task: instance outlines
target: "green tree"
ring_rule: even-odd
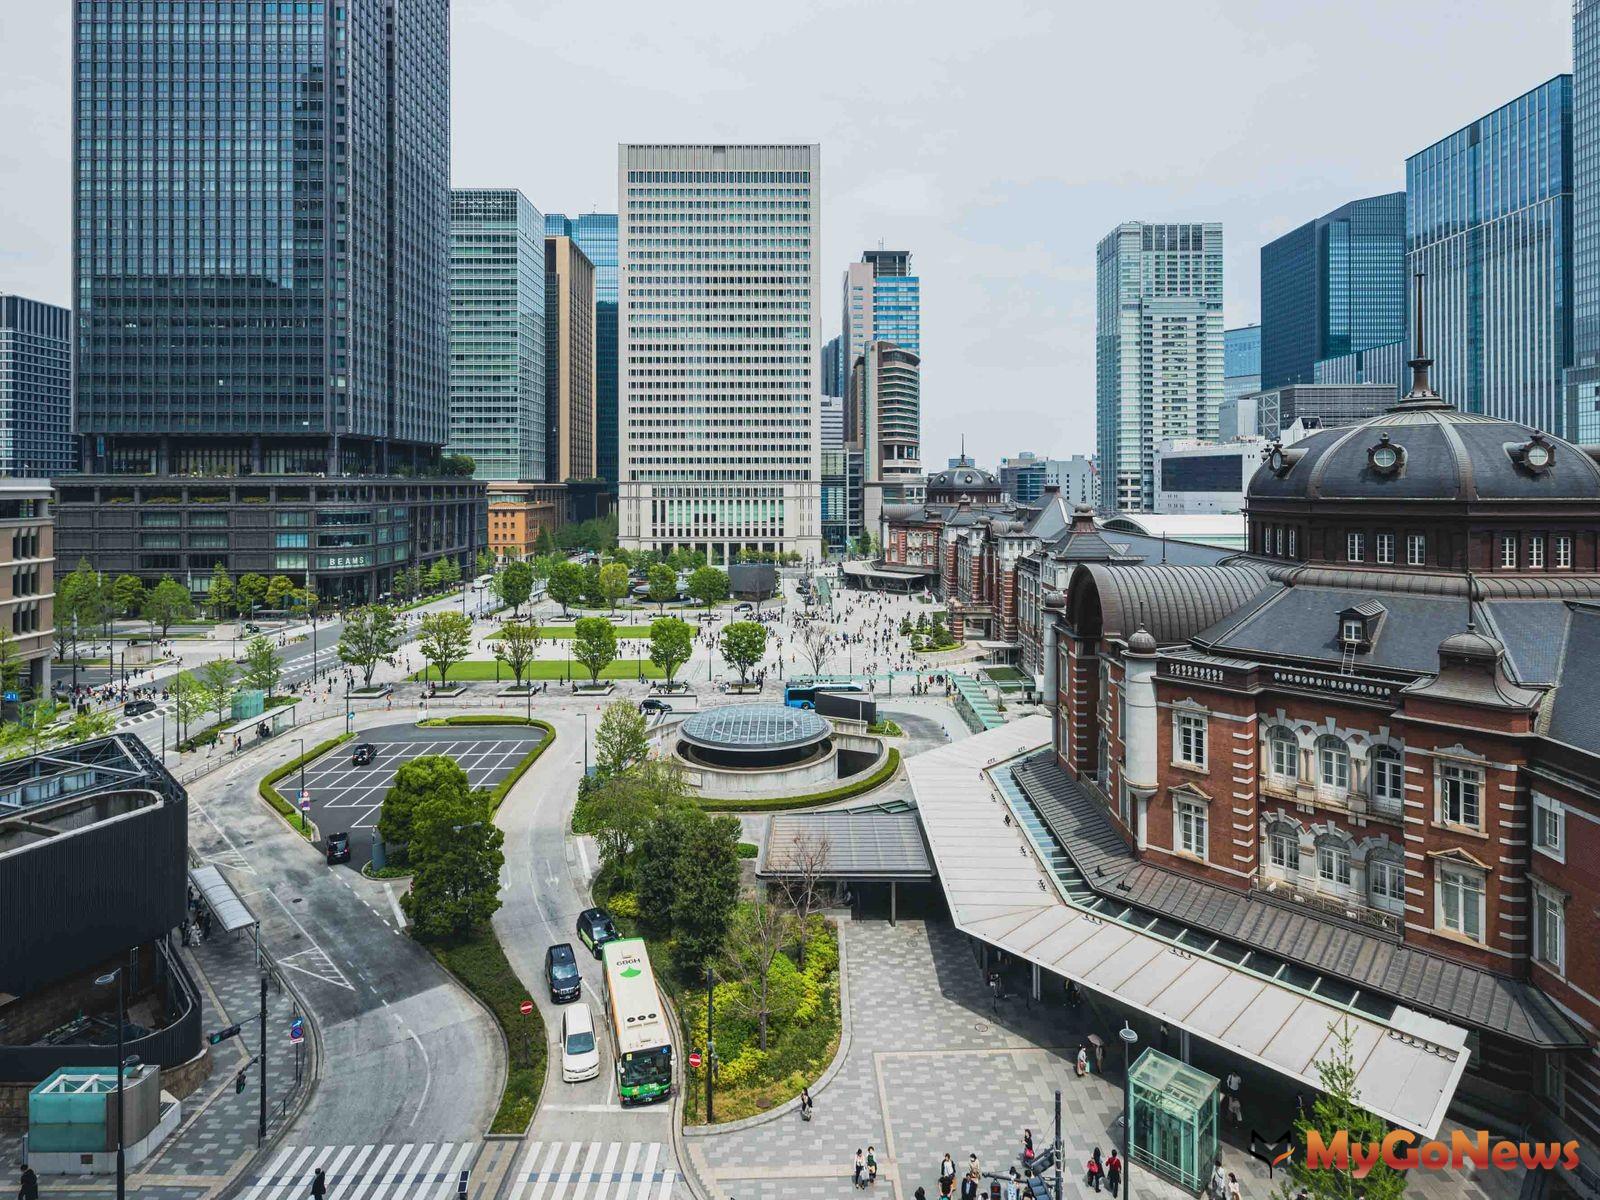
[[[112,589],[115,612],[122,617],[137,617],[141,611],[145,593],[145,586],[143,580],[133,574],[123,574],[115,580]]]
[[[436,559],[428,571],[427,580],[429,588],[440,592],[449,590],[461,583],[461,570],[454,557],[448,555]]]
[[[163,639],[167,636],[170,626],[175,623],[192,619],[195,614],[195,608],[189,590],[177,582],[169,575],[162,578],[146,595],[141,614],[152,626],[159,626]]]
[[[583,566],[584,582],[584,596],[587,603],[592,606],[599,607],[606,603],[601,587],[601,563],[592,561]]]
[[[476,570],[478,575],[490,575],[494,573],[497,561],[495,555],[492,550],[485,548],[479,551],[476,558]]]
[[[403,902],[417,938],[432,940],[462,938],[489,920],[500,905],[499,892],[505,834],[494,825],[487,794],[453,791],[429,794],[415,810],[409,859],[413,868],[412,885]]]
[[[672,927],[676,943],[675,959],[681,966],[697,971],[722,950],[738,900],[741,868],[737,850],[741,827],[738,818],[726,815],[709,816],[694,808],[677,858],[672,912]]]
[[[274,576],[269,580],[265,596],[266,605],[269,609],[282,611],[289,607],[296,590],[294,582],[288,577],[280,574]]]
[[[675,599],[678,593],[677,572],[665,563],[655,563],[647,570],[648,598],[658,604],[658,612],[664,612],[664,604]]]
[[[707,608],[728,598],[730,585],[729,576],[722,570],[708,566],[702,566],[695,569],[690,576],[687,589],[690,595]]]
[[[241,681],[248,687],[263,691],[268,697],[272,696],[282,676],[282,660],[271,640],[262,635],[256,635],[247,643]]]
[[[188,736],[191,722],[206,711],[206,699],[203,688],[192,672],[185,670],[178,673],[168,685],[167,691],[173,702],[177,741],[182,741]]]
[[[628,566],[620,562],[612,562],[600,568],[598,580],[600,595],[614,614],[617,601],[628,592],[630,578]]]
[[[257,573],[247,573],[240,578],[235,586],[235,606],[239,615],[249,618],[265,601],[269,585],[267,578]]]
[[[206,594],[206,602],[211,607],[215,619],[219,621],[232,611],[236,598],[234,582],[230,574],[219,562],[213,569],[210,586]]]
[[[731,990],[730,1001],[735,1010],[757,1025],[759,1049],[765,1052],[768,1047],[768,1031],[771,1018],[789,1016],[799,997],[798,990],[774,988],[774,969],[790,936],[794,920],[792,914],[778,904],[770,903],[763,888],[751,903],[736,907],[723,955],[726,964],[725,977],[743,980],[745,987]],[[792,964],[784,963],[792,976]]]
[[[419,624],[418,645],[425,661],[438,669],[441,683],[447,680],[448,669],[456,663],[464,660],[471,647],[472,623],[466,616],[454,610],[424,614]]]
[[[631,878],[641,915],[660,933],[670,933],[677,891],[678,870],[690,823],[703,815],[688,804],[669,804],[643,810],[643,821],[637,833],[635,863]]]
[[[728,624],[721,632],[719,640],[721,653],[726,660],[739,671],[741,684],[747,684],[749,672],[763,659],[769,632],[764,624],[754,621],[739,621]]]
[[[83,558],[69,575],[57,582],[54,615],[57,628],[58,645],[63,657],[67,640],[73,640],[101,625],[109,619],[114,601],[108,593],[103,577],[92,569],[87,559]]]
[[[579,601],[583,595],[585,583],[584,569],[579,565],[567,560],[560,560],[552,566],[547,580],[547,595],[561,605],[563,618],[570,615],[570,605]]]
[[[494,578],[493,586],[498,598],[516,614],[531,595],[534,581],[534,567],[523,560],[507,564]]]
[[[1317,1130],[1327,1145],[1339,1131],[1348,1131],[1350,1144],[1380,1142],[1389,1131],[1386,1122],[1361,1106],[1354,1060],[1355,1029],[1347,1018],[1341,1018],[1328,1025],[1331,1038],[1324,1056],[1315,1063],[1322,1089],[1309,1108],[1294,1119],[1297,1145],[1304,1149],[1310,1129]],[[1287,1199],[1304,1189],[1316,1200],[1398,1200],[1405,1192],[1406,1176],[1379,1161],[1359,1180],[1354,1174],[1354,1160],[1343,1170],[1334,1165],[1310,1169],[1303,1153],[1291,1156],[1279,1194]]]
[[[469,478],[475,473],[476,465],[474,458],[465,454],[456,453],[442,455],[438,461],[438,473],[444,477]]]
[[[22,742],[30,753],[38,754],[46,743],[54,740],[59,731],[55,729],[56,723],[66,706],[53,700],[40,698],[24,706],[18,724]]]
[[[641,843],[660,814],[689,807],[688,789],[681,770],[671,761],[647,757],[620,774],[609,777],[596,776],[587,803],[590,827],[594,832],[603,864],[624,884],[633,878],[636,865],[642,870],[651,864],[641,854]],[[663,927],[670,924],[670,907],[653,910],[652,919],[658,916]],[[670,859],[666,869],[672,870]]]
[[[605,778],[620,776],[647,758],[649,750],[647,725],[643,716],[632,703],[624,701],[616,701],[606,706],[598,723],[595,738],[595,770],[598,775]]]
[[[15,637],[7,630],[0,628],[0,691],[18,691],[20,687],[22,662]]]
[[[542,526],[535,541],[534,548],[534,554],[541,556],[547,555],[556,551],[557,547],[555,538],[548,526]]]
[[[402,866],[408,862],[414,835],[416,815],[427,798],[436,795],[463,800],[471,795],[472,789],[466,773],[454,760],[444,755],[423,755],[403,763],[396,772],[393,783],[386,792],[379,814],[378,831],[390,860]]]
[[[226,659],[210,659],[198,669],[197,678],[201,694],[204,698],[203,707],[207,711],[215,714],[218,733],[225,722],[234,696],[237,690],[234,678],[236,664]]]
[[[666,687],[671,687],[676,671],[688,661],[692,654],[693,632],[688,623],[677,617],[658,617],[650,625],[650,661],[664,672]]]
[[[114,713],[106,709],[75,711],[60,732],[63,742],[73,745],[108,735],[114,731],[118,719]]]
[[[573,657],[588,669],[591,675],[591,682],[597,682],[599,674],[616,658],[617,640],[615,630],[610,621],[602,617],[585,617],[575,621],[573,643]]]
[[[392,584],[392,590],[397,597],[409,600],[417,595],[419,588],[417,572],[415,567],[401,568],[395,573]]]
[[[486,647],[497,660],[504,663],[512,673],[518,687],[522,686],[524,673],[536,657],[536,650],[540,640],[540,629],[531,622],[519,622],[512,621],[501,624],[497,641],[488,643]]]
[[[336,652],[342,661],[362,671],[362,686],[369,689],[378,663],[393,665],[402,637],[401,625],[396,611],[385,605],[371,605],[346,614]]]

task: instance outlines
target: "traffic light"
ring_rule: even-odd
[[[246,1088],[248,1070],[243,1070],[235,1077],[235,1090],[236,1094],[241,1094]]]
[[[208,1044],[217,1045],[241,1033],[241,1025],[237,1023],[211,1033],[208,1037]]]

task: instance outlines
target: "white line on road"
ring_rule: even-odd
[[[392,884],[385,882],[383,886],[399,928],[404,929],[407,923],[406,918],[394,892]]]
[[[585,1159],[573,1196],[572,1200],[583,1200],[587,1190],[588,1183],[591,1178],[602,1147],[600,1143],[591,1143],[589,1152]]]
[[[641,1144],[635,1142],[629,1144],[628,1153],[616,1192],[617,1200],[626,1200],[628,1185],[632,1179]]]
[[[612,1173],[623,1144],[617,1141],[609,1144],[608,1152],[600,1173],[601,1179],[595,1195],[595,1200],[605,1200],[611,1191]]]
[[[418,1036],[406,1025],[405,1021],[396,1014],[396,1019],[417,1047],[419,1052],[422,1056],[425,1068],[425,1075],[423,1088],[418,1100],[417,1109],[408,1125],[414,1126],[422,1111],[426,1101],[431,1084],[432,1073],[431,1068],[431,1061],[423,1044]]]
[[[542,1148],[543,1142],[533,1142],[527,1149],[519,1166],[514,1166],[515,1176],[515,1185],[508,1200],[520,1200],[529,1180],[537,1165],[537,1156]]]
[[[437,1191],[438,1200],[442,1200],[454,1194],[455,1183],[459,1178],[461,1171],[466,1168],[470,1156],[475,1148],[474,1143],[469,1142],[462,1145],[450,1167],[449,1172],[442,1182],[443,1186]]]
[[[383,1165],[395,1148],[392,1144],[384,1144],[380,1148],[376,1157],[373,1161],[371,1171],[361,1177],[354,1192],[349,1195],[345,1200],[360,1200],[380,1176],[380,1172]]]
[[[659,1143],[649,1143],[644,1161],[639,1170],[639,1189],[637,1193],[638,1200],[648,1200],[650,1187],[655,1167],[656,1160],[660,1152],[661,1147]]]
[[[246,1200],[259,1200],[266,1185],[266,1180],[276,1174],[288,1157],[293,1151],[293,1147],[285,1147],[279,1155],[274,1159],[266,1172],[260,1177],[260,1181],[252,1188]]]
[[[574,1142],[561,1168],[561,1174],[556,1183],[556,1187],[550,1200],[561,1200],[572,1177],[573,1169],[582,1147],[581,1143]]]
[[[549,1180],[554,1170],[555,1162],[560,1150],[560,1143],[552,1143],[549,1155],[530,1195],[529,1200],[541,1200],[548,1187]]]

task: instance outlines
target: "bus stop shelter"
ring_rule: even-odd
[[[190,883],[215,920],[226,933],[249,929],[255,943],[258,961],[260,956],[259,921],[250,911],[216,866],[207,865],[189,868]]]

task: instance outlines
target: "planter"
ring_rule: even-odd
[[[367,699],[382,698],[389,695],[394,691],[392,685],[384,684],[352,689],[347,695],[352,699]]]
[[[466,687],[459,685],[437,686],[430,692],[424,692],[424,699],[447,698],[454,698],[466,694]]]
[[[572,689],[573,695],[598,697],[611,695],[615,690],[614,684],[607,682],[595,684],[574,684]]]
[[[547,690],[548,682],[518,685],[512,684],[499,690],[496,694],[501,697],[526,697],[531,689],[533,695],[541,695]]]

